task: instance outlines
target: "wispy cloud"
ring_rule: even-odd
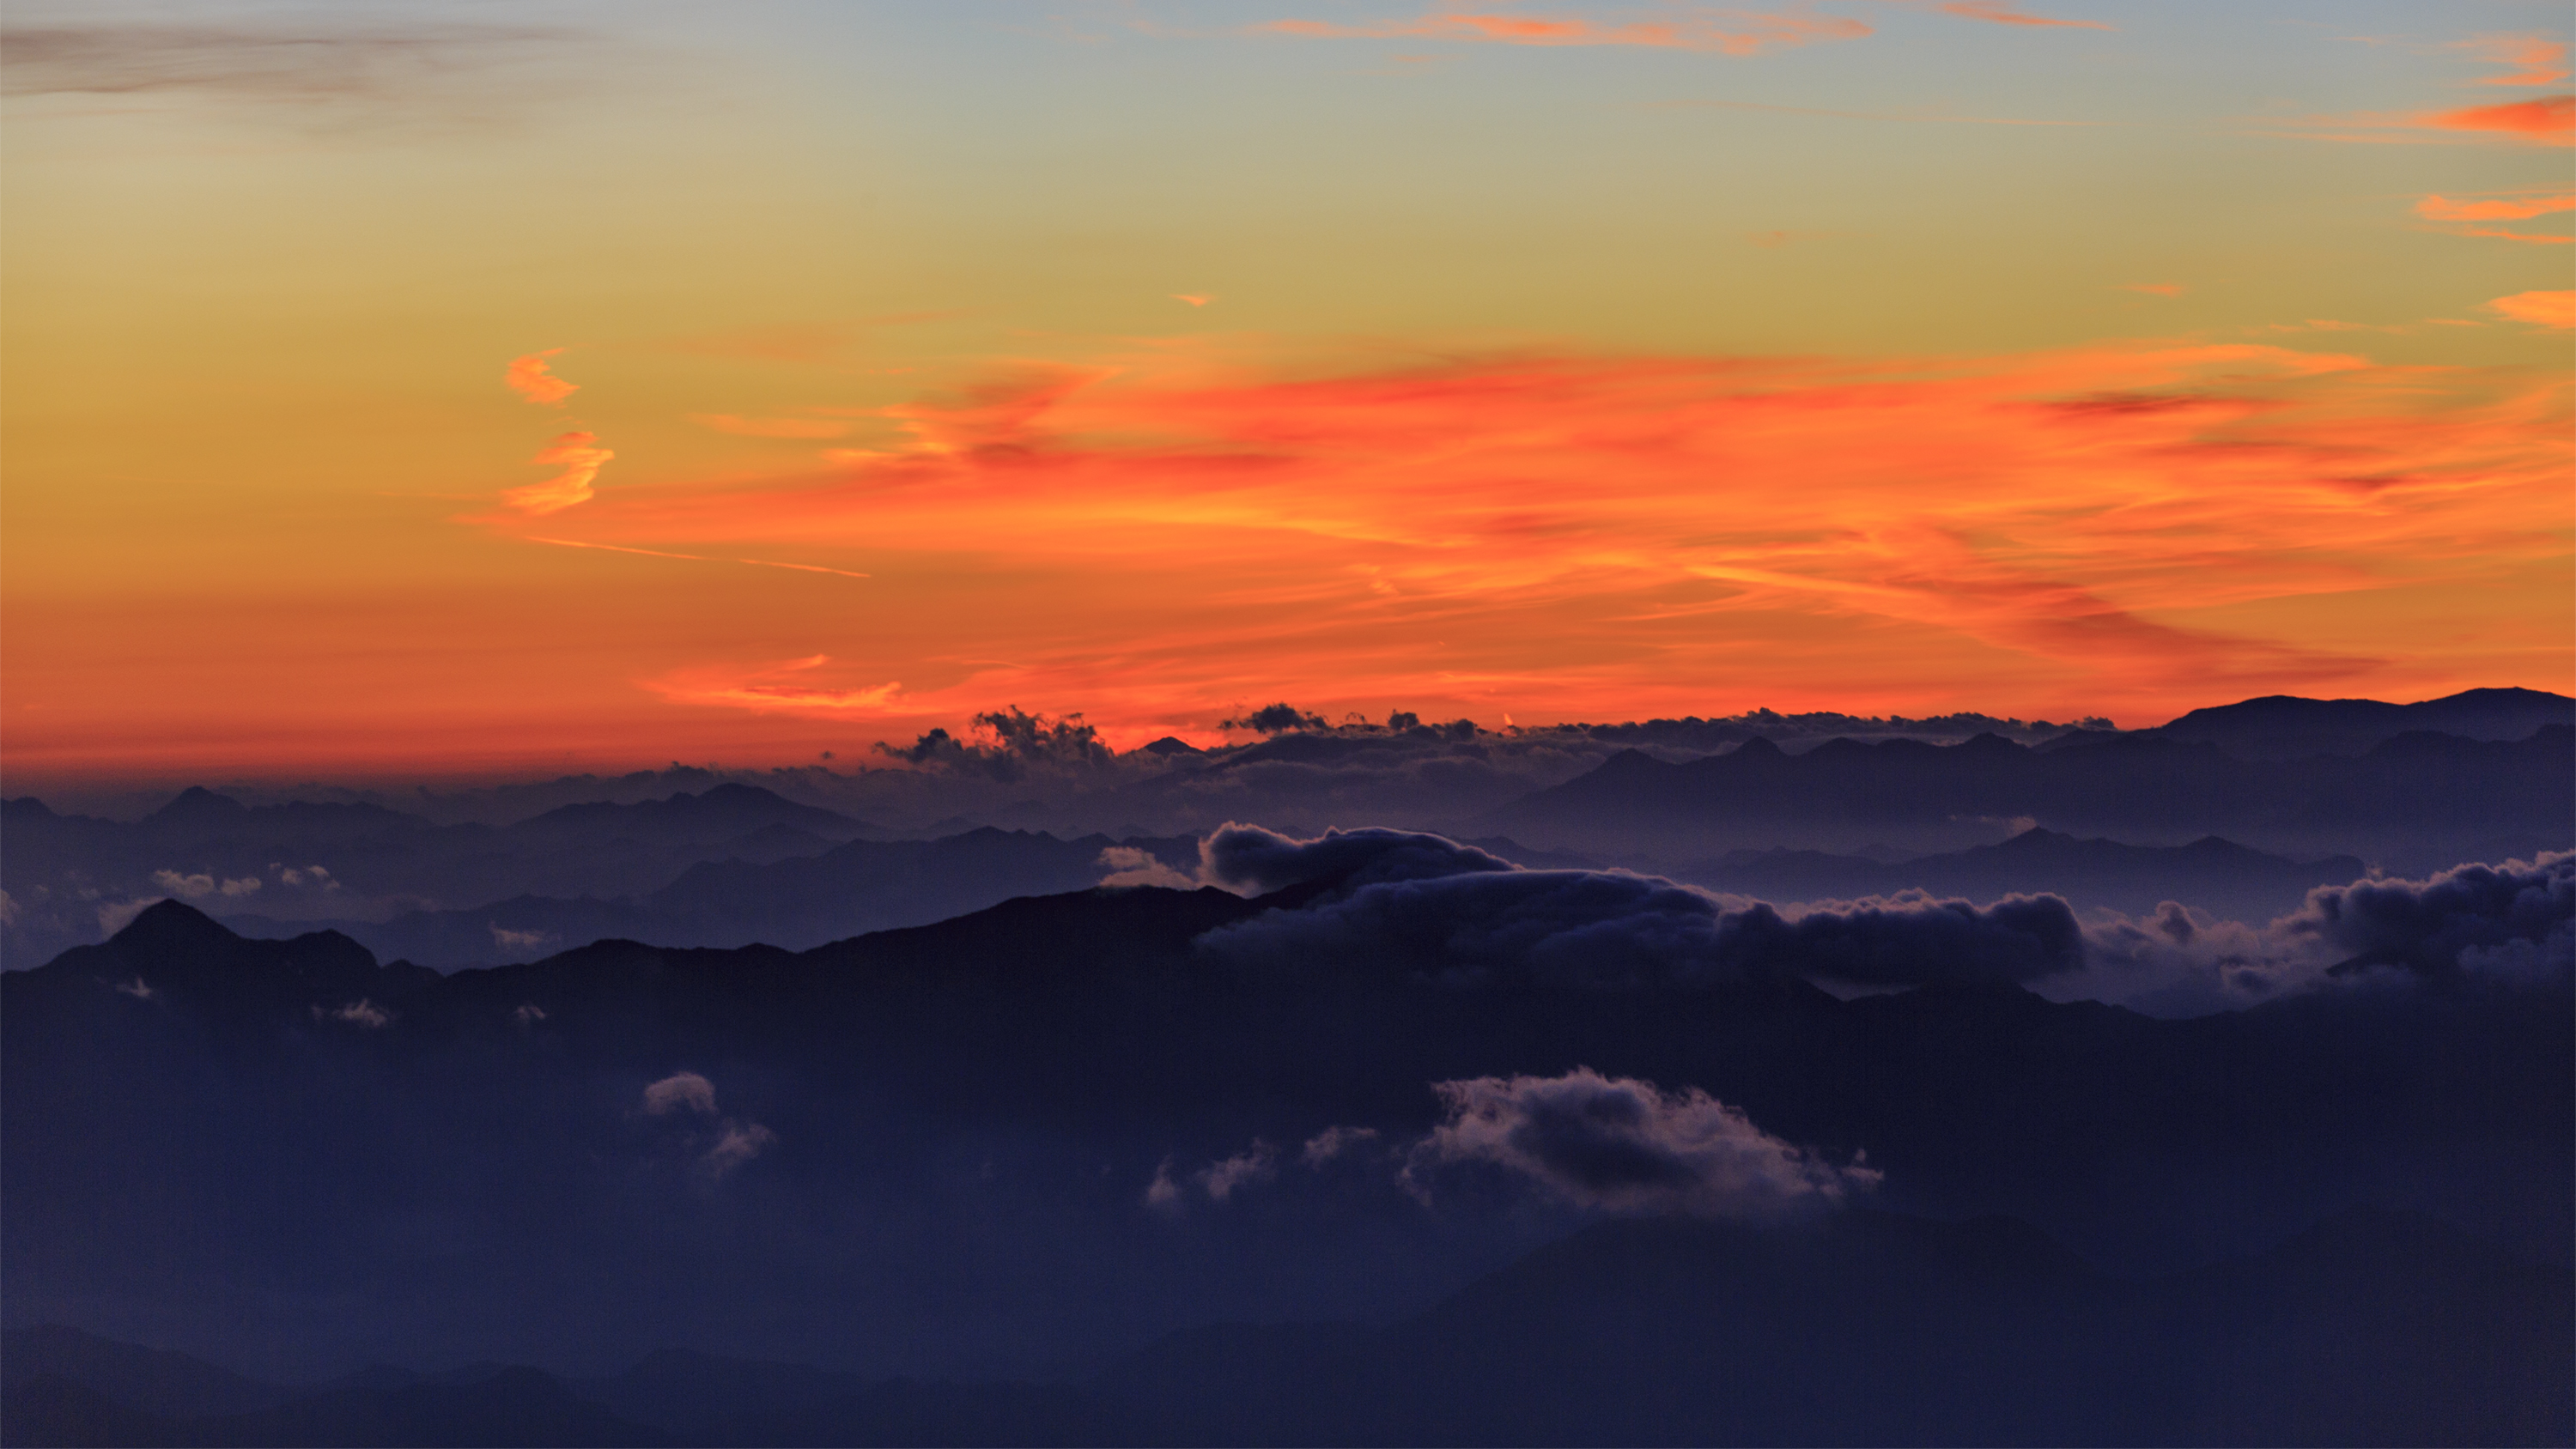
[[[2110,30],[2115,28],[2103,22],[2053,18],[2027,14],[2012,0],[1950,0],[1937,6],[1942,13],[1962,18],[2016,26]]]
[[[2500,134],[2536,142],[2564,145],[2576,139],[2576,95],[2559,95],[2434,113],[2421,117],[2416,124],[2438,130]]]
[[[2545,86],[2565,80],[2571,75],[2566,63],[2570,46],[2535,33],[2487,34],[2452,43],[2450,48],[2465,51],[2485,62],[2508,68],[2508,74],[2480,78],[2475,84],[2490,86]]]
[[[1686,50],[1744,56],[1810,44],[1861,38],[1874,33],[1871,26],[1855,19],[1804,12],[1757,13],[1702,6],[1673,5],[1656,12],[1656,18],[1597,19],[1574,12],[1547,17],[1449,11],[1409,19],[1345,24],[1295,18],[1254,25],[1255,32],[1319,39],[1431,39],[1546,47],[1612,46]]]
[[[1050,366],[1021,365],[892,411],[914,430],[910,441],[809,471],[608,493],[584,509],[582,539],[711,556],[785,546],[940,559],[990,580],[976,618],[1047,619],[1040,636],[1004,648],[965,628],[932,647],[893,639],[844,667],[821,658],[712,661],[647,684],[672,701],[837,718],[985,709],[993,697],[1076,699],[1111,721],[1316,683],[1321,699],[1544,689],[1565,708],[1654,708],[1639,693],[1724,674],[1753,642],[1773,680],[1807,651],[1911,676],[1943,659],[2016,660],[2126,710],[2173,695],[2352,687],[2388,666],[2335,636],[2211,622],[2240,605],[2476,577],[2564,551],[2544,522],[2563,483],[2565,399],[2549,379],[2380,365],[2356,355],[2247,344],[2139,344],[2003,357],[1847,360],[1530,353],[1284,376],[1232,362],[1214,341]]]
[[[842,437],[848,430],[848,424],[826,419],[783,417],[748,417],[726,414],[690,414],[691,421],[717,431],[740,436],[777,439],[828,439]]]
[[[2144,294],[2170,298],[2181,296],[2187,289],[2186,284],[2170,282],[2122,284],[2118,289]]]
[[[2576,143],[2576,95],[2555,95],[2520,101],[2439,111],[2387,112],[2260,119],[2253,123],[2257,134],[2346,143],[2383,144],[2466,144],[2495,138],[2521,144],[2563,146]]]
[[[555,348],[514,358],[507,364],[504,374],[505,384],[532,404],[559,406],[579,386],[552,374],[548,359],[561,354],[565,349]]]
[[[2576,328],[2576,290],[2534,290],[2494,299],[2484,304],[2486,308],[2503,317],[2541,327],[2556,329]]]
[[[2576,209],[2576,194],[2526,192],[2497,197],[2456,200],[2437,194],[2423,198],[2415,207],[2416,214],[2430,221],[2459,223],[2447,228],[2452,234],[2466,237],[2502,239],[2528,244],[2567,245],[2572,241],[2568,235],[2520,231],[2501,226],[2476,224],[2530,219]]]
[[[800,677],[831,664],[830,655],[816,655],[800,659],[776,662],[746,672],[721,668],[684,670],[641,682],[645,688],[675,702],[744,708],[756,711],[838,714],[887,714],[904,691],[900,680],[859,687],[835,687],[805,682]]]
[[[1686,99],[1648,103],[1652,109],[1690,109],[1735,110],[1913,124],[1955,124],[2086,128],[2103,126],[2104,122],[1958,115],[1944,112],[1916,111],[1876,112],[1704,99]]]
[[[2576,209],[2576,194],[2559,192],[2546,194],[2519,194],[2507,197],[2454,200],[2438,194],[2425,197],[2414,207],[2418,215],[2436,221],[2484,221],[2523,220]]]
[[[386,6],[365,17],[358,7],[338,7],[300,20],[175,23],[26,24],[0,29],[0,85],[12,97],[113,97],[123,109],[146,103],[168,107],[219,105],[243,114],[327,127],[337,134],[389,125],[484,128],[516,121],[582,93],[615,39],[568,28],[393,18]]]
[[[525,535],[526,541],[553,546],[602,551],[682,561],[728,563],[862,579],[871,578],[869,573],[818,565],[785,561],[744,558],[725,558],[592,541]]]
[[[563,469],[555,478],[509,490],[502,495],[506,504],[532,515],[552,514],[588,501],[595,495],[592,485],[602,467],[615,456],[612,451],[597,447],[595,434],[583,431],[563,432],[530,461]]]

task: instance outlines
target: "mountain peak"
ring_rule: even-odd
[[[222,947],[240,939],[235,933],[193,907],[176,900],[164,899],[144,909],[126,926],[110,938],[110,944],[123,950],[138,950],[155,954],[176,950],[199,950]]]
[[[191,786],[181,792],[168,803],[146,818],[151,821],[159,822],[230,819],[246,813],[246,807],[236,799],[200,786]]]

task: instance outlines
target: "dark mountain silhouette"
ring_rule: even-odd
[[[272,1407],[296,1395],[292,1389],[256,1380],[183,1353],[139,1347],[57,1324],[43,1324],[0,1333],[0,1381],[12,1388],[38,1375],[53,1375],[109,1399],[123,1409],[148,1414],[179,1417],[229,1414]],[[10,1435],[12,1442],[36,1442]]]
[[[1836,739],[1795,757],[1758,738],[1727,754],[1671,764],[1633,750],[1587,774],[1487,816],[1484,827],[1542,846],[1703,860],[1727,847],[1830,848],[1830,841],[1859,836],[1947,849],[1962,829],[2022,820],[2065,832],[2098,831],[2131,839],[2222,834],[2270,851],[2344,850],[2408,872],[2567,846],[2576,816],[2576,729],[2554,723],[2511,743],[2412,733],[2383,740],[2362,757],[2249,762],[2212,744],[2145,734],[2087,736],[2067,747],[2036,751],[1990,735],[1945,748],[1902,739],[1871,745]]]
[[[2146,1281],[2110,1277],[2028,1225],[2004,1216],[1942,1221],[1856,1209],[1773,1226],[1671,1217],[1603,1221],[1546,1246],[1393,1324],[1215,1324],[1166,1335],[1081,1385],[862,1379],[807,1367],[659,1350],[612,1378],[559,1382],[534,1369],[488,1366],[427,1379],[307,1392],[257,1385],[276,1405],[218,1416],[168,1412],[116,1384],[120,1363],[185,1364],[194,1381],[250,1382],[186,1357],[91,1339],[76,1365],[11,1370],[0,1409],[5,1443],[320,1444],[1429,1444],[1988,1443],[2555,1444],[2576,1428],[2576,1275],[2519,1261],[2434,1218],[2355,1208],[2252,1256]]]
[[[503,1368],[475,1381],[341,1389],[291,1397],[274,1407],[217,1415],[168,1415],[136,1411],[65,1375],[46,1373],[9,1385],[0,1438],[10,1445],[111,1445],[246,1446],[250,1449],[308,1446],[623,1446],[653,1446],[682,1442],[573,1395],[560,1381],[534,1368]]]
[[[2304,863],[2247,848],[2214,836],[2176,847],[2136,846],[2033,828],[1997,845],[1920,857],[1897,864],[1810,851],[1744,851],[1676,868],[1676,877],[1716,889],[1777,901],[1848,899],[1914,889],[1988,902],[2011,892],[2060,894],[2078,907],[2103,906],[2142,916],[2164,901],[2186,902],[2228,919],[2263,921],[2295,909],[2311,887],[2347,883],[2368,874],[2366,863],[2352,856],[2335,856]]]
[[[623,804],[605,802],[565,805],[509,827],[511,834],[525,839],[582,842],[606,833],[649,835],[655,839],[711,844],[732,841],[767,828],[786,827],[803,833],[808,838],[834,840],[881,835],[879,828],[836,812],[793,802],[760,787],[731,782],[712,786],[700,794],[679,793],[662,800]]]
[[[2435,732],[2481,741],[2520,741],[2543,727],[2576,725],[2576,698],[2521,688],[2489,688],[2405,705],[2362,699],[2317,700],[2291,696],[2270,696],[2192,711],[2146,733],[2177,741],[2215,744],[2237,759],[2286,760],[2318,755],[2361,756],[2388,739],[2407,732]]]
[[[2566,1360],[2576,1345],[2569,1273],[2517,1263],[2434,1219],[2355,1210],[2259,1256],[2152,1282],[2111,1279],[2025,1224],[2001,1216],[1946,1223],[1859,1210],[1784,1229],[1669,1219],[1604,1223],[1532,1254],[1418,1317],[1374,1333],[1351,1325],[1203,1330],[1177,1335],[1112,1369],[1096,1386],[1111,1398],[1181,1413],[1211,1443],[1720,1444],[1985,1443],[2547,1444],[2576,1428]]]
[[[1469,969],[1492,926],[1457,916],[1395,954],[1349,934],[1335,950],[1238,950],[1353,919],[1349,884],[1327,873],[1260,898],[1146,887],[1014,900],[967,917],[812,949],[683,950],[608,940],[529,965],[443,975],[374,959],[340,935],[253,942],[176,903],[152,907],[112,941],[0,979],[0,1248],[14,1321],[95,1322],[116,1303],[152,1302],[178,1344],[254,1343],[265,1360],[326,1352],[350,1324],[414,1357],[626,1357],[670,1341],[884,1372],[987,1378],[1212,1321],[1398,1317],[1576,1224],[1578,1210],[1530,1177],[1408,1156],[1446,1118],[1431,1083],[1560,1078],[1581,1069],[1707,1092],[1834,1172],[1865,1150],[1878,1208],[1937,1217],[2014,1214],[2119,1273],[2160,1272],[2252,1250],[2358,1202],[2436,1211],[2529,1255],[2564,1254],[2576,1166],[2576,1010],[2562,976],[2373,978],[2214,1016],[2164,1022],[2096,1003],[2053,1004],[1988,978],[1843,1002],[1790,975],[1559,977]],[[1530,877],[1556,901],[1615,879]],[[314,1285],[330,1285],[339,1318],[305,1312]],[[1310,1167],[1305,1142],[1345,1144]]]

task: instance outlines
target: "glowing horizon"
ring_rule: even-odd
[[[10,21],[0,721],[13,787],[44,779],[438,777],[844,757],[1006,705],[1087,718],[1121,749],[1266,705],[1526,724],[1808,710],[2157,721],[2270,693],[2417,700],[2488,685],[2569,691],[2576,669],[2571,112],[2567,38],[2533,5],[1920,4],[1853,0],[1758,12],[1703,5],[1098,4],[1040,24],[934,7],[521,7],[507,23],[400,5],[368,17],[203,5],[190,26],[94,4]]]

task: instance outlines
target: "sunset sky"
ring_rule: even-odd
[[[843,759],[998,706],[1084,714],[1121,748],[1170,732],[1207,742],[1244,705],[1532,723],[1804,709],[2111,717],[2128,727],[2258,693],[2419,699],[2486,684],[2569,690],[2575,667],[2576,108],[2563,3],[2436,0],[1820,0],[1776,6],[1257,2],[235,5],[18,0],[5,38],[0,719],[12,794],[78,777],[426,777]]]

